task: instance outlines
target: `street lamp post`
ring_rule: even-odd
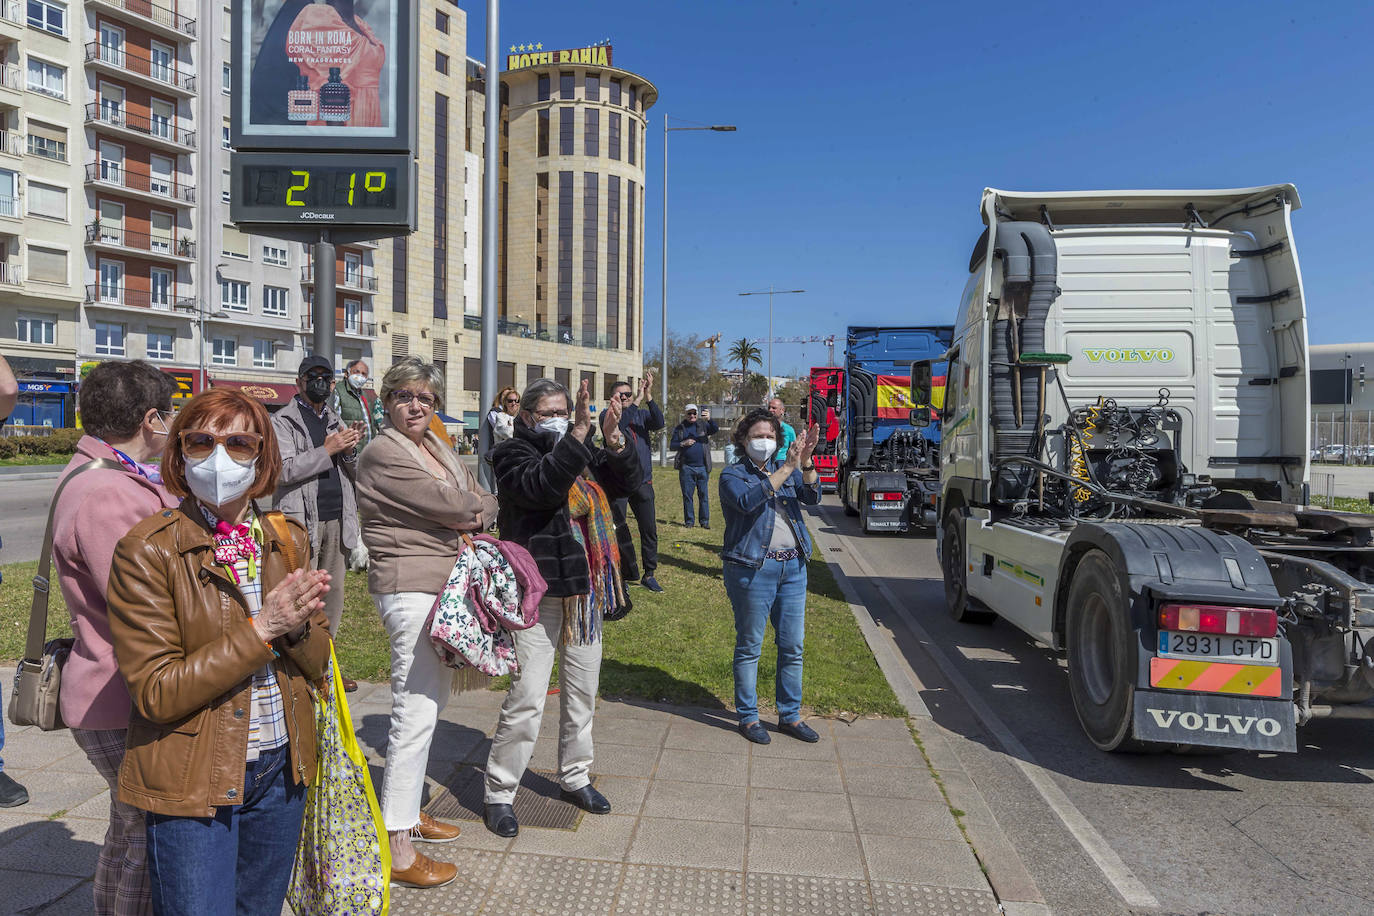
[[[768,383],[767,387],[769,400],[773,395],[773,368],[772,364],[773,326],[773,295],[805,293],[803,289],[785,290],[776,290],[771,284],[768,291],[745,292],[739,293],[740,296],[769,295],[768,357],[767,371],[768,375]],[[741,379],[742,384],[745,379]]]
[[[485,92],[486,127],[483,148],[484,163],[481,264],[482,268],[479,404],[478,417],[495,398],[498,381],[498,302],[497,298],[498,260],[497,238],[500,177],[499,154],[499,103],[500,95],[499,0],[487,0]],[[494,444],[490,424],[479,423],[478,454],[478,472],[485,487],[492,488],[491,469],[486,459]]]
[[[1350,376],[1348,369],[1348,361],[1352,358],[1352,354],[1346,352],[1342,358],[1343,400],[1342,465],[1350,465],[1349,424]]]
[[[662,343],[660,372],[661,376],[661,407],[666,410],[668,397],[668,334],[667,311],[667,233],[668,219],[667,215],[668,155],[668,133],[676,131],[699,131],[736,132],[736,125],[721,125],[669,127],[669,117],[665,113],[663,117],[664,133],[662,154],[663,164],[662,199],[662,236],[661,240],[662,256],[661,283]],[[662,436],[660,443],[659,465],[667,467],[667,436]]]

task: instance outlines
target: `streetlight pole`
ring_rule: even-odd
[[[1348,369],[1348,362],[1353,356],[1349,353],[1345,353],[1342,358],[1343,396],[1342,465],[1350,465],[1349,424],[1350,376]]]
[[[669,127],[669,117],[665,114],[663,118],[664,131],[662,155],[663,163],[662,198],[662,231],[661,240],[662,258],[661,275],[662,345],[660,370],[661,378],[661,407],[666,411],[668,396],[668,380],[667,259],[668,145],[668,133],[674,131],[695,131],[736,132],[736,125],[722,125]],[[667,435],[661,437],[659,463],[661,467],[667,467]]]
[[[497,299],[498,255],[497,245],[500,165],[499,154],[500,123],[499,116],[500,85],[499,0],[486,0],[486,36],[484,170],[483,202],[481,335],[480,342],[481,365],[478,416],[482,417],[489,404],[495,399],[498,382],[497,343],[498,303]],[[492,490],[491,466],[485,460],[494,444],[490,424],[479,422],[478,471],[483,484]]]
[[[769,290],[753,292],[740,292],[740,296],[762,295],[767,294],[769,298],[768,354],[768,362],[767,366],[768,378],[767,388],[769,399],[773,397],[773,368],[772,364],[773,326],[773,295],[805,293],[804,289],[784,290],[776,290],[771,284]],[[742,383],[746,380],[742,379]]]

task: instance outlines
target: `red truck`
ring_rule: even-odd
[[[805,414],[808,424],[813,422],[818,425],[821,433],[819,442],[813,456],[819,476],[822,492],[834,492],[838,486],[840,425],[839,421],[840,407],[844,394],[844,369],[840,367],[813,367],[810,371],[810,391],[805,408]]]

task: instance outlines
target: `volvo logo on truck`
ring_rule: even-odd
[[[1261,735],[1275,738],[1281,731],[1281,723],[1274,718],[1240,715],[1188,712],[1181,712],[1174,710],[1163,710],[1147,707],[1147,711],[1159,728],[1166,729],[1178,728],[1191,732],[1203,731],[1213,734],[1234,734],[1242,736],[1249,734],[1252,728]]]
[[[1090,363],[1163,363],[1172,362],[1175,355],[1172,349],[1165,347],[1157,348],[1084,348],[1083,353]]]

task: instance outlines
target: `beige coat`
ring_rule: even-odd
[[[483,531],[496,519],[497,499],[481,488],[469,470],[429,431],[423,444],[452,474],[438,480],[429,470],[416,444],[389,426],[365,448],[359,459],[356,490],[364,543],[369,553],[369,589],[374,595],[407,592],[437,593],[443,588],[461,548],[461,533]]]

